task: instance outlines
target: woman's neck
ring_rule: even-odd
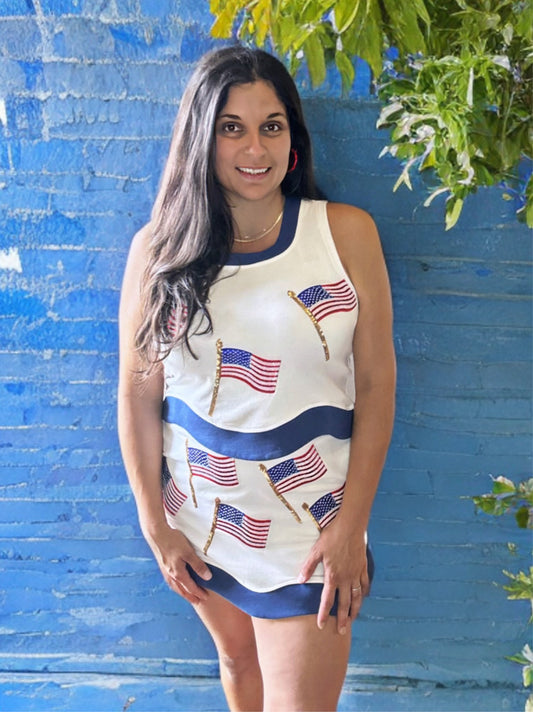
[[[247,201],[247,203],[232,207],[232,215],[235,234],[234,239],[233,251],[243,253],[260,251],[268,248],[276,242],[281,228],[284,204],[284,196],[280,193],[265,201]]]

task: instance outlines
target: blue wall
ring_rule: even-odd
[[[0,5],[0,557],[0,708],[5,709],[110,709],[103,692],[119,688],[123,703],[130,693],[116,680],[145,676],[217,676],[213,647],[188,606],[165,587],[140,532],[118,449],[115,421],[117,362],[117,309],[121,277],[131,236],[148,219],[180,94],[197,58],[214,44],[208,34],[212,19],[205,0],[4,0]],[[531,233],[515,222],[512,205],[503,201],[498,190],[483,191],[468,202],[456,228],[444,233],[442,202],[423,209],[424,185],[392,194],[399,167],[390,159],[376,158],[388,137],[374,128],[379,108],[365,93],[369,77],[361,67],[356,97],[338,100],[335,79],[315,95],[301,79],[307,118],[314,136],[318,177],[331,198],[354,203],[370,211],[380,227],[394,293],[399,376],[397,421],[392,447],[375,506],[370,530],[379,569],[373,592],[357,622],[347,689],[421,688],[427,696],[436,686],[496,690],[492,709],[507,709],[520,698],[520,669],[503,659],[526,643],[527,603],[507,601],[493,581],[503,581],[502,568],[518,569],[525,561],[511,558],[504,543],[517,540],[525,555],[530,538],[514,529],[513,522],[476,515],[468,497],[490,489],[489,475],[529,476],[531,447]],[[145,699],[145,709],[188,709],[191,680],[183,680],[163,702]],[[78,674],[105,680],[95,687],[60,686],[61,676]],[[200,685],[198,709],[215,709],[221,696]],[[363,709],[384,709],[381,698],[369,696]]]

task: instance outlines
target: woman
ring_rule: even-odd
[[[124,461],[136,500],[141,527],[169,587],[191,603],[210,632],[218,650],[222,683],[231,710],[335,710],[342,687],[350,649],[350,626],[369,590],[372,564],[367,551],[366,528],[392,430],[395,375],[389,283],[376,229],[369,215],[354,207],[322,201],[313,178],[310,143],[295,85],[280,61],[261,51],[232,46],[209,54],[200,62],[183,96],[165,169],[150,223],[134,237],[124,279],[120,313],[119,431]]]

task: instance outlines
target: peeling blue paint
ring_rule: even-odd
[[[213,646],[188,604],[167,590],[141,532],[121,461],[116,430],[117,314],[121,278],[131,237],[148,220],[180,96],[197,58],[211,46],[209,5],[188,0],[39,0],[5,0],[0,6],[0,72],[7,119],[0,131],[0,251],[16,249],[22,271],[0,268],[0,707],[11,710],[108,709],[224,709]],[[374,128],[380,107],[369,96],[369,67],[357,61],[357,84],[349,99],[338,99],[339,81],[333,71],[319,93],[310,91],[305,71],[300,76],[305,112],[314,140],[318,179],[332,199],[352,202],[370,211],[380,228],[393,289],[399,376],[397,425],[370,527],[378,568],[372,594],[356,624],[349,674],[340,710],[517,709],[523,704],[519,669],[504,658],[522,648],[527,602],[508,602],[493,582],[502,580],[501,570],[522,564],[508,557],[506,542],[513,539],[527,552],[529,537],[504,518],[495,522],[475,513],[468,498],[490,488],[489,474],[529,477],[531,465],[531,240],[528,230],[515,222],[512,204],[501,200],[499,189],[481,191],[467,202],[457,227],[445,234],[442,200],[424,209],[424,177],[416,176],[416,191],[391,193],[399,169],[392,159],[377,159],[388,137]]]

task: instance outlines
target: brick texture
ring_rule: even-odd
[[[138,528],[134,506],[120,458],[115,423],[117,364],[117,308],[121,277],[131,236],[148,218],[181,92],[199,55],[217,44],[209,37],[209,3],[192,0],[3,0],[0,4],[0,618],[0,695],[11,707],[15,680],[27,673],[46,675],[216,675],[213,647],[188,605],[167,590]],[[393,442],[371,522],[371,535],[378,568],[373,592],[356,626],[348,686],[406,680],[428,685],[520,688],[520,669],[503,659],[523,647],[527,602],[508,602],[493,581],[503,582],[502,569],[525,566],[524,558],[511,559],[505,542],[517,541],[525,557],[529,540],[508,521],[476,516],[469,496],[490,489],[489,474],[529,477],[531,446],[531,234],[514,220],[512,205],[502,200],[498,189],[482,191],[468,202],[457,227],[445,234],[442,202],[423,209],[426,187],[418,178],[414,192],[391,193],[399,168],[390,158],[377,160],[387,136],[374,128],[379,106],[368,96],[368,74],[362,64],[354,97],[340,101],[335,76],[316,94],[310,90],[304,72],[299,80],[312,133],[319,181],[331,199],[352,202],[370,211],[380,228],[394,292],[396,344],[399,364],[398,412]],[[24,698],[30,709],[60,709],[60,698],[39,701],[40,682]],[[175,696],[175,709],[187,709]]]

